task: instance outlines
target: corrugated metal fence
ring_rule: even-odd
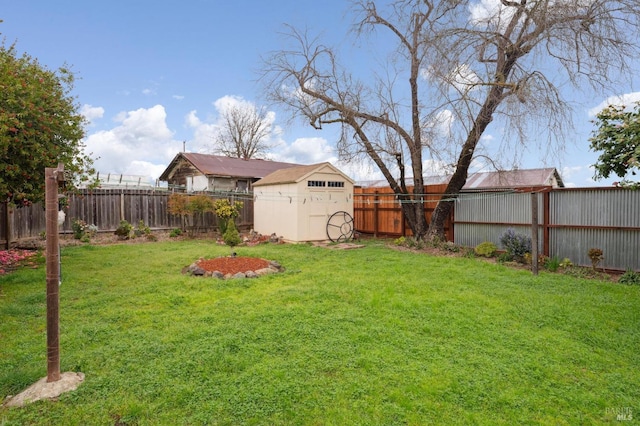
[[[97,189],[93,190],[84,190],[68,197],[68,206],[65,210],[66,218],[60,232],[65,233],[72,232],[72,222],[77,219],[96,225],[100,232],[113,232],[118,226],[121,220],[126,220],[135,227],[141,220],[153,230],[164,230],[181,227],[181,218],[168,212],[168,202],[171,192],[159,190],[112,189]],[[38,203],[28,207],[9,209],[8,214],[6,204],[0,204],[0,240],[3,246],[6,246],[8,227],[12,241],[20,241],[37,237],[46,229],[44,204]],[[253,222],[253,201],[250,194],[234,193],[207,193],[214,199],[223,198],[245,202],[238,219],[239,226],[250,226]],[[214,213],[207,213],[201,220],[200,229],[209,230],[218,227]]]
[[[604,259],[600,265],[608,269],[625,270],[640,270],[640,192],[618,188],[563,188],[538,192],[539,251],[550,257],[569,258],[574,264],[586,266],[592,265],[587,252],[592,248],[600,248],[604,254]],[[491,241],[500,247],[499,237],[510,227],[519,233],[530,236],[532,223],[532,201],[530,193],[505,192],[464,193],[456,203],[454,218],[454,241],[458,244],[472,247],[484,241]]]

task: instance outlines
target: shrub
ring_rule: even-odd
[[[548,259],[545,265],[546,269],[550,271],[551,272],[556,272],[560,267],[560,263],[561,265],[560,259],[556,256],[553,257]]]
[[[397,246],[404,246],[406,243],[406,238],[403,236],[400,237],[394,240],[394,244]]]
[[[218,222],[218,227],[221,234],[224,235],[226,232],[227,226],[230,219],[234,219],[238,216],[243,203],[237,201],[233,203],[227,199],[217,199],[213,204],[213,210],[216,215]]]
[[[131,233],[133,228],[131,224],[127,221],[126,220],[122,220],[114,233],[116,235],[121,239],[125,240],[130,238]]]
[[[588,252],[588,257],[590,258],[592,265],[593,270],[595,270],[597,266],[603,259],[603,252],[601,249],[597,248],[590,248]]]
[[[522,262],[525,258],[525,254],[531,252],[531,238],[521,234],[516,233],[513,229],[509,228],[505,232],[500,238],[500,242],[506,251],[508,253],[515,259]]]
[[[174,230],[173,228],[168,237],[175,238],[181,235],[182,234],[182,230],[179,228],[175,228]]]
[[[486,257],[491,257],[496,253],[497,249],[496,245],[494,243],[487,241],[486,241],[477,245],[474,250],[476,254],[476,255]]]
[[[640,273],[631,270],[627,270],[619,279],[618,282],[623,284],[634,285],[640,285]]]
[[[147,226],[142,219],[138,222],[138,224],[134,232],[134,236],[138,237],[143,235],[147,237],[147,238],[151,235],[151,231],[150,227]]]
[[[573,264],[569,258],[562,258],[564,259],[560,262],[559,266],[563,268],[568,268],[573,266]]]
[[[237,245],[241,243],[242,241],[238,232],[235,226],[234,219],[230,218],[226,227],[226,230],[223,236],[223,240],[226,244],[232,248]]]
[[[513,261],[513,257],[508,253],[503,253],[499,254],[496,260],[500,263],[510,262]]]
[[[80,240],[85,235],[85,231],[87,227],[87,223],[84,221],[79,219],[75,219],[72,223],[72,227],[73,235],[74,239],[76,239]]]

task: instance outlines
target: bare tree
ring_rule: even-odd
[[[220,131],[215,137],[215,151],[227,156],[232,157],[245,159],[260,158],[264,157],[271,146],[268,141],[272,130],[271,120],[264,108],[258,109],[253,104],[243,103],[235,103],[225,107],[221,114],[221,126]]]
[[[410,228],[416,237],[444,237],[444,224],[454,200],[465,183],[472,161],[482,156],[492,162],[502,161],[498,154],[508,152],[516,156],[535,139],[541,148],[551,151],[562,148],[566,131],[571,128],[568,104],[558,87],[571,84],[577,89],[586,86],[602,90],[630,71],[629,62],[637,56],[640,0],[499,0],[482,2],[458,0],[397,0],[379,8],[374,1],[359,0],[353,2],[356,19],[355,36],[373,35],[377,37],[370,51],[395,42],[383,61],[371,61],[371,71],[365,81],[340,64],[337,50],[309,37],[305,32],[292,28],[287,32],[296,47],[273,53],[265,62],[264,84],[271,99],[288,106],[295,115],[303,116],[316,128],[335,123],[342,125],[342,136],[338,143],[338,152],[343,159],[366,157],[375,163],[397,195]],[[426,223],[421,196],[424,192],[423,163],[425,157],[451,164],[453,172],[446,191],[447,195],[436,207],[430,225]],[[481,137],[494,119],[510,130],[499,147],[488,151],[482,146]],[[413,189],[410,193],[405,182],[406,169],[413,175]]]

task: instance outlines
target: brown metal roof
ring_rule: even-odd
[[[538,169],[525,169],[505,171],[479,172],[470,174],[462,190],[495,189],[551,186],[564,187],[562,179],[555,168],[542,168]],[[425,176],[424,181],[425,185],[430,185],[447,184],[452,176]],[[379,187],[388,186],[387,180],[376,180],[378,181],[359,182],[358,185],[365,187]],[[407,178],[405,183],[409,186],[413,185],[413,178]]]
[[[189,162],[204,175],[211,176],[227,176],[253,178],[262,178],[275,171],[280,169],[300,166],[300,164],[279,162],[259,159],[244,159],[206,154],[192,153],[179,153],[172,161],[160,177],[160,180],[166,181],[175,166],[182,157]]]
[[[563,187],[564,185],[560,176],[555,168],[543,168],[539,169],[529,169],[505,171],[500,171],[476,173],[470,175],[462,190],[473,189],[508,188],[546,186],[554,186]]]

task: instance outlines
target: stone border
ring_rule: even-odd
[[[284,272],[285,268],[275,261],[268,261],[269,265],[268,267],[252,271],[239,272],[235,274],[223,274],[219,271],[207,271],[199,266],[198,267],[197,261],[183,269],[182,273],[191,275],[192,276],[217,278],[223,280],[232,279],[253,278],[257,278],[264,275],[279,273]]]

